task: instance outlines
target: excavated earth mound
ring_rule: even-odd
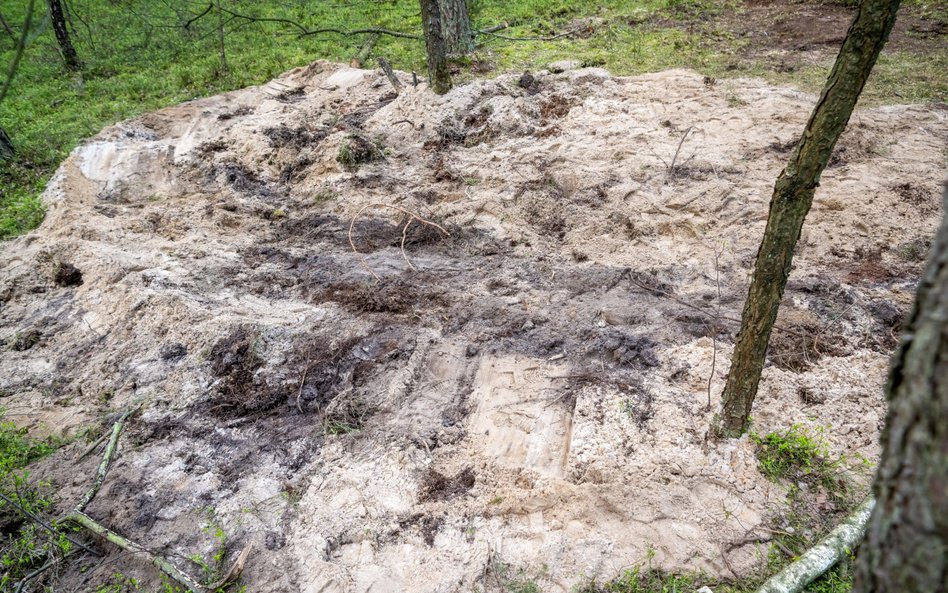
[[[586,577],[607,578],[650,555],[656,567],[731,577],[760,569],[776,517],[786,509],[786,489],[761,477],[751,439],[717,442],[708,439],[773,183],[804,125],[816,97],[752,80],[714,81],[684,70],[621,79],[599,69],[503,76],[464,85],[441,97],[411,83],[397,96],[381,73],[316,62],[262,86],[186,103],[112,126],[73,151],[44,193],[49,213],[39,230],[3,245],[0,273],[0,401],[10,417],[40,432],[69,432],[111,422],[117,412],[141,402],[90,516],[194,572],[183,558],[212,552],[214,537],[200,526],[220,525],[234,554],[247,542],[255,545],[243,577],[251,592],[448,592],[498,588],[497,566],[535,575],[543,591],[566,591]],[[948,128],[948,109],[935,104],[858,110],[825,173],[801,240],[753,420],[760,433],[800,424],[823,432],[834,454],[874,459],[885,406],[880,386],[938,216]],[[33,475],[51,481],[68,508],[90,484],[98,459],[74,457],[87,445],[76,443],[43,462]],[[63,575],[81,590],[105,578],[117,561],[106,568]]]

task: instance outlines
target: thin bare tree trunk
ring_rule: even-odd
[[[715,423],[715,432],[722,436],[738,436],[747,430],[749,416],[759,383],[769,340],[791,267],[793,253],[821,175],[837,141],[848,122],[859,96],[895,21],[900,0],[863,0],[845,39],[832,71],[801,138],[775,185],[766,227],[756,261],[754,273],[743,312],[742,322],[722,398],[722,409]]]
[[[446,52],[450,55],[462,55],[470,53],[474,50],[474,46],[469,13],[466,0],[438,0],[441,15],[442,31]]]
[[[0,25],[5,32],[11,37],[15,42],[17,38],[14,32],[10,26],[0,13]]]
[[[228,69],[228,64],[226,54],[225,37],[223,11],[221,9],[221,0],[214,0],[218,18],[218,35],[219,53],[221,69],[221,73],[227,73]]]
[[[887,390],[889,409],[885,430],[882,436],[882,453],[874,488],[877,505],[871,516],[865,542],[859,551],[854,593],[899,593],[908,592],[943,593],[948,591],[948,219],[945,215],[924,275],[918,287],[914,310],[891,368]],[[948,213],[948,189],[946,185],[944,197],[944,211]]]
[[[446,48],[442,31],[442,24],[439,4],[439,0],[420,0],[424,33],[425,37],[428,69],[431,82],[431,88],[438,94],[443,94],[450,90],[452,85],[446,57]]]
[[[82,65],[70,38],[66,21],[62,5],[60,0],[47,0],[47,5],[49,10],[50,18],[59,47],[67,69],[72,71],[76,71],[80,70]]]

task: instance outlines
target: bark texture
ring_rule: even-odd
[[[948,591],[948,216],[944,216],[925,274],[918,288],[914,309],[893,362],[887,388],[889,411],[882,439],[882,453],[874,487],[877,505],[871,517],[865,541],[859,553],[854,591],[858,593],[900,593],[916,591],[934,593]],[[946,185],[944,203],[948,213],[948,189]]]
[[[438,0],[441,17],[442,29],[446,52],[451,55],[462,55],[470,53],[474,50],[474,46],[469,13],[466,0]]]
[[[450,90],[452,85],[446,57],[446,47],[442,31],[441,16],[439,4],[439,0],[420,0],[424,34],[426,44],[427,62],[432,89],[438,94],[443,94]]]
[[[859,96],[894,23],[900,0],[863,0],[847,35],[819,100],[787,165],[776,181],[765,231],[758,254],[727,381],[722,396],[722,408],[715,430],[720,436],[738,436],[746,431],[753,401],[756,395],[770,336],[791,267],[793,253],[821,175],[837,141],[848,122]]]
[[[47,0],[47,4],[49,9],[50,18],[57,41],[67,69],[74,71],[81,69],[81,63],[75,50],[70,38],[62,5],[61,0]]]

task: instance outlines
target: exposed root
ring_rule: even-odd
[[[355,223],[359,216],[366,210],[374,207],[389,208],[401,212],[409,217],[403,230],[401,243],[400,247],[402,256],[408,265],[412,270],[416,270],[405,250],[405,244],[409,225],[416,220],[421,223],[437,229],[446,236],[451,236],[451,233],[438,224],[429,220],[425,219],[413,212],[401,207],[389,204],[373,203],[365,206],[360,209],[353,218],[349,226],[347,237],[353,252],[360,256],[360,262],[373,277],[377,280],[381,280],[380,276],[373,271],[369,266],[364,256],[357,248],[353,239],[353,231]]]

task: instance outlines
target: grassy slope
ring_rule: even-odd
[[[188,99],[263,82],[288,69],[321,58],[346,61],[357,52],[362,38],[324,35],[299,38],[286,24],[227,22],[226,51],[229,69],[221,69],[216,33],[217,17],[213,11],[184,30],[178,25],[208,6],[205,0],[154,2],[146,0],[72,0],[75,45],[86,67],[80,76],[65,73],[48,23],[27,49],[11,93],[0,107],[0,122],[20,150],[17,163],[0,163],[0,240],[37,227],[44,213],[38,195],[57,165],[79,141],[111,123]],[[516,24],[503,34],[539,37],[566,30],[576,18],[600,18],[590,38],[523,42],[485,38],[478,55],[500,70],[537,68],[555,59],[574,58],[605,67],[617,74],[631,74],[681,66],[693,68],[711,76],[760,75],[781,83],[793,83],[812,91],[818,90],[826,74],[825,64],[801,69],[792,74],[779,74],[761,64],[734,59],[743,42],[712,26],[674,27],[672,22],[701,11],[735,10],[736,3],[705,0],[469,0],[477,29],[506,21]],[[222,0],[225,7],[245,14],[292,19],[310,28],[378,26],[415,33],[421,25],[415,0],[321,0],[317,2]],[[899,54],[884,56],[866,93],[872,102],[904,102],[943,99],[948,91],[948,60],[944,55],[926,56]],[[383,36],[374,54],[387,56],[397,69],[425,71],[421,42]],[[28,0],[0,0],[0,14],[17,26]],[[12,61],[14,40],[0,32],[0,66]],[[918,10],[925,10],[928,0],[910,0]],[[169,6],[187,8],[176,14]]]

